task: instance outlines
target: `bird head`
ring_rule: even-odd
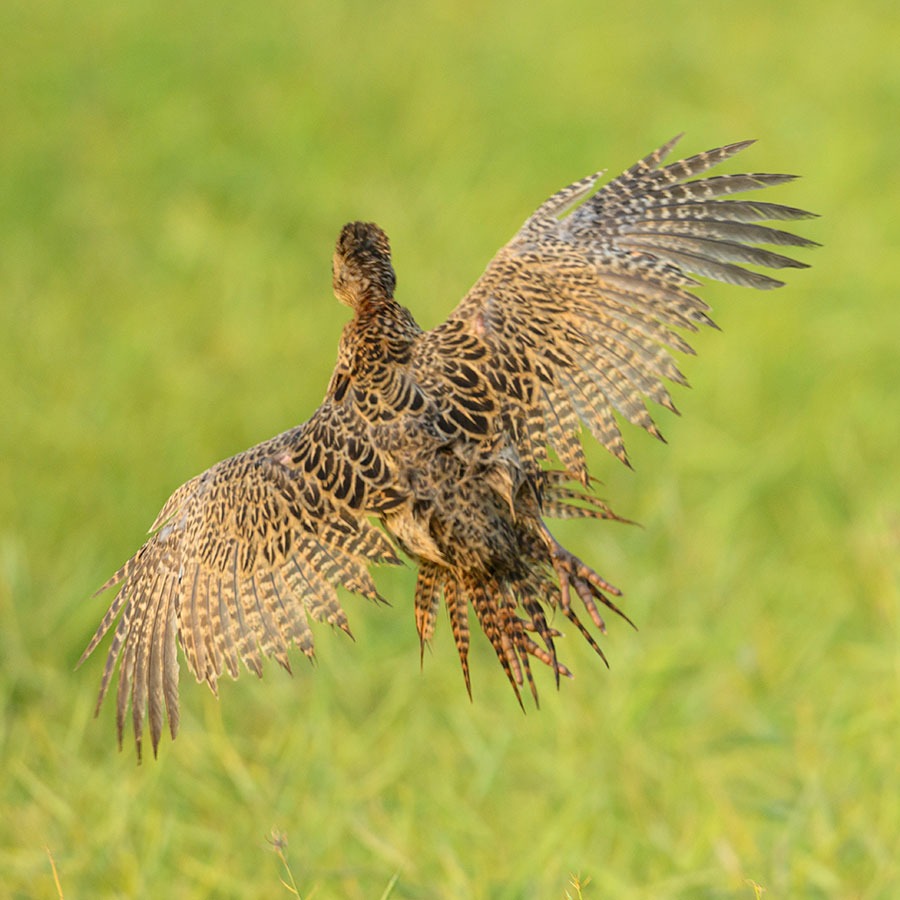
[[[374,223],[351,222],[344,226],[338,239],[333,259],[333,289],[338,300],[356,310],[363,301],[381,298],[392,298],[397,279],[391,263],[390,244],[387,235]]]

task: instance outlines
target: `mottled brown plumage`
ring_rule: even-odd
[[[674,140],[595,192],[597,174],[570,185],[546,201],[490,263],[482,277],[442,325],[426,333],[394,298],[395,278],[387,236],[374,224],[350,223],[341,231],[333,261],[334,294],[355,313],[343,330],[336,365],[323,403],[308,422],[212,467],[176,490],[154,522],[148,542],[100,590],[117,586],[117,594],[81,660],[91,653],[119,615],[101,684],[98,711],[119,661],[117,716],[120,745],[129,698],[138,753],[147,711],[155,754],[166,712],[173,738],[178,724],[176,641],[180,640],[190,671],[214,690],[223,671],[237,678],[240,662],[260,675],[263,656],[272,656],[288,669],[291,643],[311,657],[315,649],[309,618],[350,631],[334,587],[380,599],[367,565],[398,562],[398,547],[418,563],[414,619],[422,647],[431,639],[443,597],[468,688],[469,608],[473,610],[517,694],[524,683],[538,699],[529,663],[531,656],[550,667],[556,678],[570,673],[558,660],[551,614],[557,607],[602,657],[603,653],[575,610],[573,593],[603,633],[602,607],[617,613],[618,590],[554,541],[543,517],[618,518],[592,494],[579,435],[582,422],[611,453],[628,463],[616,415],[661,438],[644,398],[674,410],[665,382],[685,383],[668,350],[693,351],[673,327],[691,331],[712,324],[690,273],[752,288],[777,288],[782,282],[739,265],[746,263],[775,268],[805,265],[757,244],[809,247],[813,242],[755,222],[807,218],[808,212],[771,203],[729,199],[731,194],[785,183],[792,175],[740,174],[690,180],[751,144],[748,140],[660,167]],[[549,470],[547,448],[553,449],[564,469]]]

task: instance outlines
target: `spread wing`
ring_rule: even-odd
[[[289,670],[287,650],[292,641],[310,658],[315,650],[308,617],[350,631],[334,587],[339,585],[373,599],[380,599],[367,569],[367,562],[399,563],[389,539],[366,518],[396,503],[390,470],[372,446],[360,419],[326,401],[309,422],[220,463],[182,485],[169,499],[152,526],[150,539],[100,590],[117,587],[116,596],[78,665],[91,653],[121,613],[108,654],[97,705],[99,711],[118,660],[117,721],[120,746],[130,697],[134,732],[139,754],[145,712],[147,708],[154,754],[159,742],[165,708],[173,738],[178,724],[176,635],[180,641],[191,672],[213,688],[225,668],[236,679],[241,659],[247,668],[261,675],[261,654],[272,656]]]
[[[476,332],[489,350],[479,364],[496,391],[508,398],[507,415],[521,452],[533,460],[543,460],[550,445],[570,474],[586,481],[587,476],[579,433],[583,421],[598,441],[628,464],[616,414],[662,438],[645,405],[645,397],[676,411],[663,380],[686,384],[669,351],[694,352],[674,327],[697,332],[699,325],[712,325],[707,305],[692,292],[699,283],[692,274],[759,289],[779,288],[784,282],[743,267],[743,263],[771,268],[806,267],[804,263],[756,245],[810,247],[815,242],[755,222],[811,218],[813,214],[795,208],[752,200],[732,200],[731,195],[785,183],[796,176],[771,174],[736,174],[690,180],[749,146],[753,141],[736,143],[660,167],[678,137],[594,192],[599,173],[576,182],[549,198],[500,252],[446,322],[428,334],[427,339],[442,356],[459,356],[460,336]]]

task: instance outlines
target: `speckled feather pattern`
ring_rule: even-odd
[[[215,691],[224,671],[237,678],[241,664],[259,675],[266,655],[289,669],[291,645],[314,656],[313,620],[350,631],[336,587],[379,601],[369,565],[400,563],[400,550],[417,563],[414,621],[422,647],[431,640],[443,600],[469,692],[469,610],[474,612],[518,698],[523,685],[538,699],[530,661],[549,666],[557,681],[570,673],[557,657],[554,609],[604,655],[573,604],[573,592],[594,628],[604,632],[603,607],[622,615],[614,600],[621,592],[554,541],[544,517],[619,519],[593,492],[580,439],[582,423],[615,456],[628,463],[620,426],[623,419],[661,438],[645,400],[675,410],[666,382],[686,384],[670,352],[693,353],[682,334],[712,323],[707,305],[695,295],[699,276],[765,290],[783,283],[746,265],[779,269],[805,265],[761,246],[810,247],[814,242],[757,222],[807,219],[811,213],[773,203],[731,199],[732,195],[784,183],[793,177],[760,173],[697,178],[750,145],[747,140],[663,166],[673,140],[597,190],[598,174],[578,181],[546,200],[491,262],[480,279],[443,324],[426,333],[393,297],[396,282],[387,236],[375,225],[358,222],[344,226],[332,261],[335,296],[352,309],[324,401],[308,422],[211,467],[175,491],[153,524],[148,542],[100,589],[117,591],[82,660],[113,630],[97,710],[117,674],[117,723],[121,745],[129,705],[139,755],[146,719],[155,754],[166,718],[173,738],[178,728],[178,642],[191,673]],[[550,470],[548,448],[555,453],[563,469]]]

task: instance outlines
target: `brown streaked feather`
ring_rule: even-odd
[[[395,278],[387,235],[373,223],[351,222],[340,233],[332,264],[334,295],[351,309],[325,399],[308,422],[215,465],[175,490],[155,519],[148,541],[101,587],[117,591],[79,663],[113,630],[97,703],[99,709],[117,668],[116,717],[120,745],[129,704],[139,756],[146,715],[155,755],[166,717],[173,739],[178,729],[178,642],[191,673],[215,692],[223,671],[237,678],[241,665],[261,676],[264,656],[290,670],[291,646],[314,658],[313,619],[351,633],[337,588],[381,601],[368,569],[372,563],[399,564],[398,546],[419,564],[413,611],[421,649],[431,641],[442,595],[470,698],[468,610],[470,603],[520,703],[524,684],[538,701],[530,658],[550,666],[557,683],[570,672],[557,658],[558,631],[548,624],[547,611],[558,606],[605,662],[603,652],[571,604],[579,598],[595,627],[605,633],[602,606],[630,621],[611,598],[622,593],[558,544],[543,523],[543,516],[624,520],[593,494],[581,438],[583,425],[608,450],[628,465],[620,419],[663,439],[646,400],[677,412],[666,383],[687,384],[671,353],[694,353],[683,335],[714,324],[698,291],[703,277],[762,290],[783,284],[753,267],[784,270],[806,265],[768,248],[813,247],[816,243],[760,221],[796,221],[813,215],[793,207],[732,196],[787,183],[794,176],[778,174],[704,174],[754,143],[743,140],[665,165],[677,137],[598,188],[599,173],[569,184],[536,209],[443,324],[426,333],[394,298]],[[551,451],[564,470],[547,470]]]
[[[444,595],[453,634],[459,657],[467,692],[471,701],[472,695],[468,663],[467,659],[470,639],[468,620],[468,598],[460,592],[457,582],[449,578],[444,584]]]
[[[641,399],[646,396],[673,409],[660,377],[685,382],[664,347],[692,352],[682,337],[664,326],[673,325],[689,329],[713,324],[705,312],[709,307],[692,293],[696,274],[735,284],[765,289],[780,286],[782,282],[736,263],[778,268],[806,266],[786,256],[752,246],[759,243],[807,247],[815,243],[782,231],[742,223],[768,218],[798,219],[812,214],[775,204],[716,198],[790,182],[794,176],[761,174],[715,176],[687,182],[754,143],[750,141],[737,142],[660,168],[662,162],[679,138],[675,138],[588,197],[597,176],[574,183],[548,199],[492,261],[485,273],[444,324],[426,337],[441,342],[444,330],[488,318],[498,347],[513,347],[512,363],[528,360],[524,370],[541,372],[540,400],[547,439],[568,470],[582,478],[583,460],[571,442],[573,412],[611,452],[628,462],[612,412],[659,435]],[[571,350],[588,337],[590,350],[573,355]],[[577,200],[584,201],[568,215],[560,215]],[[559,313],[558,298],[564,298],[564,312]],[[565,334],[580,335],[575,345]],[[541,337],[534,323],[544,323]],[[681,229],[682,207],[688,214]],[[504,349],[504,366],[511,365]]]
[[[314,477],[295,464],[287,468],[283,459],[306,432],[299,428],[222,463],[182,487],[168,501],[147,544],[107,584],[120,587],[85,655],[94,649],[124,607],[110,650],[98,700],[98,709],[116,664],[120,660],[117,712],[120,732],[130,698],[137,742],[145,710],[149,708],[154,753],[161,733],[163,705],[173,728],[177,728],[177,663],[174,656],[173,626],[179,637],[190,671],[214,690],[224,667],[237,678],[239,661],[260,676],[263,656],[271,656],[289,670],[288,646],[294,642],[307,656],[313,655],[313,639],[305,616],[350,630],[332,584],[340,584],[373,599],[379,597],[364,564],[370,561],[399,563],[387,537],[366,522],[343,516],[341,507],[322,491],[303,490]],[[271,454],[278,458],[278,468],[289,470],[276,479]]]
[[[442,577],[437,566],[426,562],[421,566],[417,578],[414,600],[415,618],[416,627],[420,642],[420,666],[424,665],[424,651],[426,644],[430,644],[433,635],[436,619],[440,604]]]

